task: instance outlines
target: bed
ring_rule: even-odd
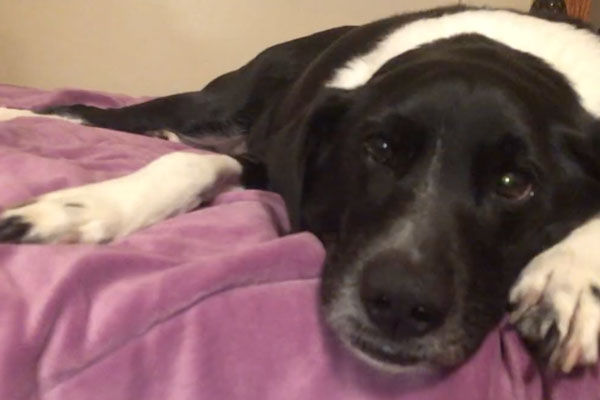
[[[0,245],[0,399],[81,400],[242,399],[246,400],[393,399],[411,400],[458,399],[600,399],[600,382],[597,368],[585,369],[567,377],[542,379],[542,373],[524,350],[517,336],[504,321],[491,332],[478,352],[462,367],[444,376],[386,375],[364,365],[342,348],[321,321],[318,306],[318,279],[325,252],[319,242],[311,233],[286,234],[289,228],[283,203],[277,194],[241,189],[223,194],[206,207],[168,220],[106,245]],[[188,148],[179,144],[46,118],[21,118],[0,123],[0,208],[51,190],[110,178],[133,171],[162,154]],[[80,90],[45,91],[0,84],[0,107],[27,108],[76,103],[113,107],[142,101],[128,96]]]

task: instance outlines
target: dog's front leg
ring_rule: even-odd
[[[0,216],[0,242],[51,243],[100,243],[115,239],[164,219],[193,209],[219,192],[238,183],[242,168],[236,160],[228,156],[222,155],[175,152],[161,157],[134,173],[112,180],[51,192],[31,200],[24,204],[7,209]]]
[[[536,345],[544,357],[549,359],[552,366],[568,373],[577,365],[588,365],[596,363],[598,359],[598,342],[600,330],[600,218],[594,218],[575,230],[566,238],[551,248],[534,258],[522,272],[510,294],[510,301],[514,308],[511,319],[523,337]]]

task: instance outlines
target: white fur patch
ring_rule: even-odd
[[[18,206],[8,209],[0,215],[0,225],[5,231],[10,229],[10,223],[26,223],[32,226],[23,237],[13,239],[26,242],[61,243],[98,243],[115,239],[169,217],[194,209],[202,202],[210,199],[217,193],[237,184],[237,179],[241,173],[241,165],[233,158],[223,155],[175,152],[161,157],[134,173],[118,178],[101,182],[48,193],[23,206]]]
[[[538,336],[541,341],[554,324],[558,331],[558,340],[552,351],[550,363],[568,373],[576,366],[595,364],[598,360],[598,336],[600,332],[600,265],[600,247],[597,242],[600,237],[600,218],[595,218],[574,231],[564,240],[534,258],[521,274],[510,295],[511,303],[518,307],[511,316],[512,323],[533,325],[534,336]]]
[[[45,114],[38,114],[32,111],[23,109],[15,109],[3,107],[0,107],[0,121],[7,121],[22,117],[39,117],[57,119],[71,122],[75,123],[79,123],[83,122],[80,119],[62,116],[57,115]]]
[[[389,60],[405,52],[430,42],[462,34],[477,33],[515,49],[529,53],[542,59],[567,78],[580,97],[583,107],[596,117],[600,117],[600,48],[600,39],[592,33],[565,23],[553,22],[504,10],[469,10],[434,18],[422,19],[403,26],[382,39],[374,49],[349,61],[341,68],[337,70],[334,76],[325,86],[352,90],[364,84]]]

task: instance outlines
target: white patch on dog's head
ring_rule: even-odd
[[[468,10],[462,12],[414,21],[399,28],[384,38],[369,52],[347,62],[342,68],[338,69],[326,86],[343,89],[354,89],[364,84],[389,60],[403,53],[428,43],[462,34],[479,34],[515,49],[538,57],[565,76],[579,96],[583,107],[594,116],[600,117],[600,37],[587,30],[578,28],[567,23],[554,22],[505,10]]]

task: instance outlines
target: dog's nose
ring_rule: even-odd
[[[361,298],[369,319],[383,332],[394,339],[403,339],[422,336],[440,326],[444,321],[449,310],[451,301],[451,289],[448,280],[432,272],[426,272],[418,266],[412,265],[406,261],[387,259],[377,259],[367,264],[363,272],[360,291]]]

